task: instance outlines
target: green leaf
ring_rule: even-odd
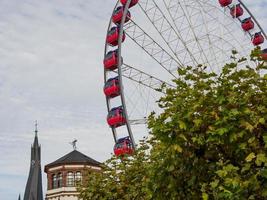
[[[219,170],[215,172],[217,173],[215,174],[219,174],[217,175],[222,178],[226,176],[228,173],[226,170]]]
[[[265,155],[266,154],[260,153],[262,154],[258,154],[255,162],[257,166],[261,166],[263,162],[266,166],[267,160],[267,159]]]
[[[253,137],[249,139],[248,142],[250,144],[251,144],[255,141],[255,137]]]
[[[242,168],[241,173],[243,173],[249,170],[250,170],[251,166],[251,164],[250,163],[246,163]]]
[[[202,193],[202,199],[204,200],[208,200],[209,199],[209,195],[206,193]]]
[[[249,132],[253,132],[254,127],[248,122],[243,122],[242,124],[245,129],[251,131]]]
[[[170,165],[168,168],[168,170],[169,172],[174,171],[175,168],[174,165]]]
[[[261,169],[260,175],[265,178],[267,179],[267,169],[263,169],[262,171]]]
[[[245,150],[247,147],[247,143],[242,143],[237,146],[242,150]]]
[[[220,128],[216,131],[218,135],[222,135],[221,136],[228,132],[228,129],[223,127],[224,128]]]
[[[182,149],[180,145],[176,144],[174,145],[172,145],[172,147],[176,152],[181,153],[183,149]]]
[[[256,159],[255,153],[251,152],[253,153],[251,153],[247,156],[245,160],[248,162],[251,162],[255,157]]]
[[[199,127],[202,123],[203,121],[200,119],[196,119],[193,121],[196,127]]]
[[[264,118],[260,118],[259,121],[259,123],[264,125],[266,122]]]
[[[232,50],[232,54],[235,55],[239,53],[235,50]]]
[[[214,189],[218,186],[219,182],[219,181],[220,180],[216,179],[210,183],[211,187]]]
[[[265,148],[267,148],[267,135],[264,135],[263,138],[265,144]]]
[[[184,134],[179,134],[179,137],[183,139],[184,141],[188,141]]]
[[[178,121],[179,125],[179,128],[183,130],[186,130],[187,126],[186,126],[185,122],[184,122],[180,120]]]
[[[187,71],[185,70],[187,69],[178,68],[178,70],[177,70],[179,75],[185,75]]]

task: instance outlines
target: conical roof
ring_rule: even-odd
[[[45,166],[45,173],[47,170],[47,168],[53,167],[61,165],[70,164],[84,164],[88,165],[95,166],[99,167],[101,163],[91,158],[76,150],[73,150],[73,151],[64,156],[53,162]]]

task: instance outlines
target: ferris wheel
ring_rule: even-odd
[[[108,112],[107,121],[112,131],[115,143],[114,152],[116,156],[133,153],[137,140],[145,136],[147,116],[153,111],[160,112],[156,102],[163,94],[157,90],[163,84],[173,88],[172,80],[178,77],[177,69],[189,66],[205,65],[209,71],[219,72],[225,62],[229,61],[233,50],[237,51],[240,55],[246,57],[255,46],[261,46],[262,52],[261,57],[267,60],[267,46],[265,42],[267,36],[256,19],[245,4],[240,0],[122,0],[118,0],[113,11],[108,27],[104,55],[104,90]]]

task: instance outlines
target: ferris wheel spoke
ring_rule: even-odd
[[[193,34],[193,38],[194,38],[197,45],[196,45],[200,51],[200,58],[202,59],[202,63],[199,64],[205,63],[210,64],[208,58],[205,53],[205,52],[202,47],[198,40],[197,33],[196,35],[195,28],[192,21],[191,20],[191,16],[189,15],[190,11],[188,11],[187,6],[182,6],[181,3],[175,0],[172,1],[172,0],[169,1],[169,4],[166,3],[166,0],[163,0],[164,3],[167,8],[167,9],[170,13],[171,16],[174,16],[174,11],[181,10],[183,13],[184,18],[189,26],[189,29],[192,34]],[[175,22],[174,20],[174,24],[178,24]],[[192,13],[195,15],[196,15],[196,13]],[[172,3],[173,1],[173,5]],[[176,13],[175,14],[176,16]],[[179,29],[178,30],[179,32]],[[188,34],[187,35],[188,37]]]
[[[247,51],[248,46],[250,46],[250,38],[249,41],[248,39],[249,43],[245,43],[242,41],[243,43],[241,43],[230,29],[231,26],[233,26],[234,22],[233,20],[230,24],[224,24],[216,19],[218,18],[209,12],[206,12],[207,15],[211,18],[217,21],[219,27],[223,27],[228,35],[231,37],[227,39],[225,32],[220,35],[220,38],[221,44],[229,44],[227,45],[231,46],[231,50],[236,50],[236,46],[234,45],[234,41],[237,45],[238,42],[240,48],[238,53],[248,52]],[[208,2],[202,2],[203,8],[208,6],[213,9],[217,8],[215,6]],[[227,51],[226,52],[223,45],[220,47],[217,48],[221,48],[221,53],[226,55]],[[218,43],[212,44],[215,48],[216,44],[218,46],[220,45]],[[212,34],[209,35],[212,36]],[[217,36],[216,36],[214,37],[219,37]],[[243,50],[242,51],[242,52],[239,51]]]
[[[130,21],[132,22],[125,24],[124,28],[128,37],[140,47],[151,57],[169,73],[172,77],[176,78],[178,76],[177,75],[173,73],[174,69],[180,68],[184,67],[168,52],[160,45],[148,34],[139,26],[133,21]]]
[[[130,124],[133,125],[147,124],[147,119],[145,118],[141,119],[137,119],[129,120]]]
[[[188,48],[186,43],[183,39],[179,33],[171,23],[166,16],[163,11],[157,3],[153,0],[152,0],[150,4],[150,0],[142,0],[138,3],[141,9],[144,13],[145,15],[160,35],[161,37],[168,46],[172,52],[183,66],[184,64],[182,60],[180,59],[184,59],[180,57],[178,54],[178,50],[179,46],[183,46],[186,50],[194,64],[197,65],[198,63],[197,59],[195,57]]]
[[[163,85],[165,85],[169,87],[175,87],[169,83],[168,83],[157,78],[156,77],[142,71],[138,69],[124,63],[121,68],[122,76],[131,80],[137,83],[152,89],[156,91]]]
[[[218,63],[217,56],[216,52],[215,51],[213,46],[212,45],[212,41],[210,37],[210,34],[207,34],[208,44],[209,49],[209,53],[210,55],[214,55],[214,60],[217,64]],[[205,17],[203,12],[204,8],[203,9],[203,4],[201,4],[201,3],[197,1],[198,4],[201,9],[200,10],[202,20],[205,22]],[[204,27],[206,32],[209,33],[209,29],[208,28],[207,23],[204,23]]]
[[[143,111],[144,108],[139,106],[143,104],[141,103],[148,101],[148,99],[144,99],[143,95],[143,91],[139,91],[140,89],[140,85],[136,85],[135,83],[134,87],[135,89],[133,90],[135,91],[128,95],[126,95],[126,97],[130,108],[129,111],[129,119],[136,118],[137,118],[136,116],[137,114],[138,118],[144,118],[146,116],[144,112]],[[138,91],[140,92],[138,96],[134,95],[134,93],[138,93]],[[132,97],[136,96],[135,97],[135,98]]]
[[[142,119],[147,118],[145,117],[149,115],[152,110],[155,110],[155,104],[152,102],[155,102],[162,96],[160,95],[149,88],[144,86],[140,84],[135,84],[133,83],[132,85],[133,87],[130,93],[126,93],[126,98],[128,102],[129,110],[129,119]]]
[[[230,28],[237,25],[235,21],[231,17],[226,15],[223,11],[218,9],[217,5],[215,5],[208,1],[182,1],[184,2],[173,0],[164,0],[164,2],[168,8],[168,10],[173,19],[173,22],[177,28],[181,32],[185,32],[184,36],[189,37],[189,33],[191,33],[190,41],[193,37],[195,45],[193,46],[197,48],[189,48],[194,54],[198,55],[198,59],[203,61],[201,64],[207,64],[209,68],[213,71],[214,64],[221,62],[220,58],[224,55],[228,55],[228,59],[231,54],[231,50],[235,49],[243,50],[241,52],[247,52],[248,43],[245,43],[236,37]],[[223,50],[214,55],[214,48],[216,45],[221,47]],[[215,37],[220,39],[216,43],[210,39],[212,35],[216,35]],[[205,37],[208,39],[205,44],[201,43],[200,37]],[[224,18],[228,23],[226,24],[220,20],[220,17],[223,13]],[[215,58],[219,60],[212,63],[210,58]],[[225,52],[225,46],[231,47],[231,49]],[[224,30],[222,34],[218,38],[218,33],[222,30]],[[249,41],[248,37],[245,41]],[[185,37],[185,39],[188,44],[188,41]]]
[[[232,18],[232,16],[227,16],[224,18],[226,18],[230,17],[232,22],[228,24],[224,24],[220,21],[218,21],[218,25],[221,27],[224,27],[226,32],[228,33],[231,38],[232,39],[226,39],[226,36],[225,38],[223,33],[221,36],[220,35],[222,41],[229,44],[229,46],[231,45],[232,46],[232,50],[235,49],[236,51],[236,47],[233,43],[231,44],[230,45],[231,40],[234,42],[238,42],[240,49],[242,49],[243,52],[246,52],[248,46],[250,46],[251,42],[250,43],[251,36],[251,34],[252,33],[248,32],[243,33],[248,35],[250,36],[246,38],[249,38],[249,43],[240,43],[240,40],[239,43],[236,35],[231,31],[230,27],[232,27],[235,23],[235,22]],[[206,5],[213,8],[213,9],[216,8],[215,6],[208,2],[204,3],[206,4],[202,3],[202,5]],[[216,21],[216,17],[213,17],[215,16],[209,13],[211,12],[207,12],[207,15],[211,18],[215,19]],[[242,21],[238,18],[237,20],[240,22]],[[247,11],[250,13],[248,9]],[[230,7],[227,8],[230,9]],[[222,12],[221,10],[220,12]],[[242,42],[244,42],[243,40]],[[239,53],[241,53],[240,51]],[[256,19],[255,20],[256,22]]]

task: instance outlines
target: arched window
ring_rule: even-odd
[[[52,176],[52,189],[58,188],[57,187],[57,177],[54,173]]]
[[[80,171],[78,171],[77,173],[76,171],[75,178],[75,182],[81,182],[82,180],[82,175]]]
[[[62,187],[63,185],[63,178],[62,173],[58,173],[58,178],[57,176],[58,180],[58,187]]]
[[[73,172],[68,172],[67,175],[67,186],[74,186],[74,176]]]

